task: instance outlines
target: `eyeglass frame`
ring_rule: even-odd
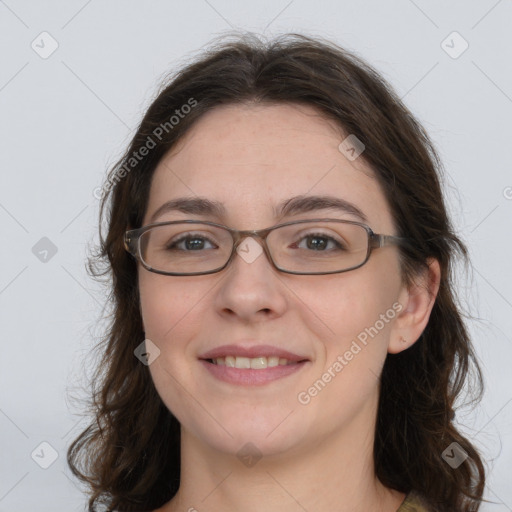
[[[124,235],[124,248],[129,253],[148,271],[162,275],[173,276],[185,276],[206,275],[220,272],[230,264],[241,242],[248,237],[259,239],[263,242],[262,246],[268,260],[275,269],[284,273],[299,275],[324,275],[342,273],[360,268],[367,263],[373,250],[383,247],[392,245],[403,246],[408,244],[410,239],[393,235],[377,234],[368,226],[362,222],[338,219],[322,218],[320,219],[304,219],[282,223],[266,228],[258,230],[239,230],[213,222],[188,219],[179,221],[169,221],[154,223],[138,228],[126,231]],[[319,272],[300,272],[281,269],[274,261],[268,248],[266,239],[270,232],[278,228],[295,224],[312,222],[335,222],[360,226],[365,229],[368,236],[367,251],[364,261],[355,266],[337,271]],[[188,273],[182,273],[161,271],[149,266],[144,260],[140,252],[140,237],[146,232],[156,227],[174,224],[202,224],[222,228],[231,234],[233,242],[231,254],[224,265],[211,271]]]

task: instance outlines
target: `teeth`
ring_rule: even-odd
[[[246,369],[251,368],[251,359],[246,357],[236,357],[235,360],[235,367],[238,368],[242,368]]]
[[[272,357],[267,358],[267,366],[270,367],[278,366],[279,364],[279,357],[275,356],[270,356]]]
[[[224,365],[228,367],[232,367],[242,369],[264,369],[268,367],[274,367],[279,365],[284,366],[282,365],[296,364],[296,362],[287,360],[286,358],[280,358],[276,356],[266,357],[264,356],[253,358],[233,356],[226,356],[213,359],[213,363],[221,366]]]

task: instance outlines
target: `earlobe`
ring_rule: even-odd
[[[404,306],[402,310],[396,319],[390,334],[390,338],[388,348],[388,352],[394,354],[401,352],[414,344],[420,337],[427,325],[439,290],[441,276],[441,272],[439,262],[433,258],[427,259],[428,269],[420,275],[408,286],[403,288],[398,301]]]

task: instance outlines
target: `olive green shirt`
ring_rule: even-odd
[[[397,511],[398,512],[433,512],[433,510],[427,506],[427,505],[416,493],[412,492],[406,496],[404,501]]]

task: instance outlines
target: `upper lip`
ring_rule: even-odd
[[[308,360],[308,358],[271,345],[257,345],[247,346],[232,344],[219,346],[204,353],[199,356],[200,359],[214,359],[229,356],[254,358],[261,357],[275,357],[284,358],[290,361],[299,361]]]

